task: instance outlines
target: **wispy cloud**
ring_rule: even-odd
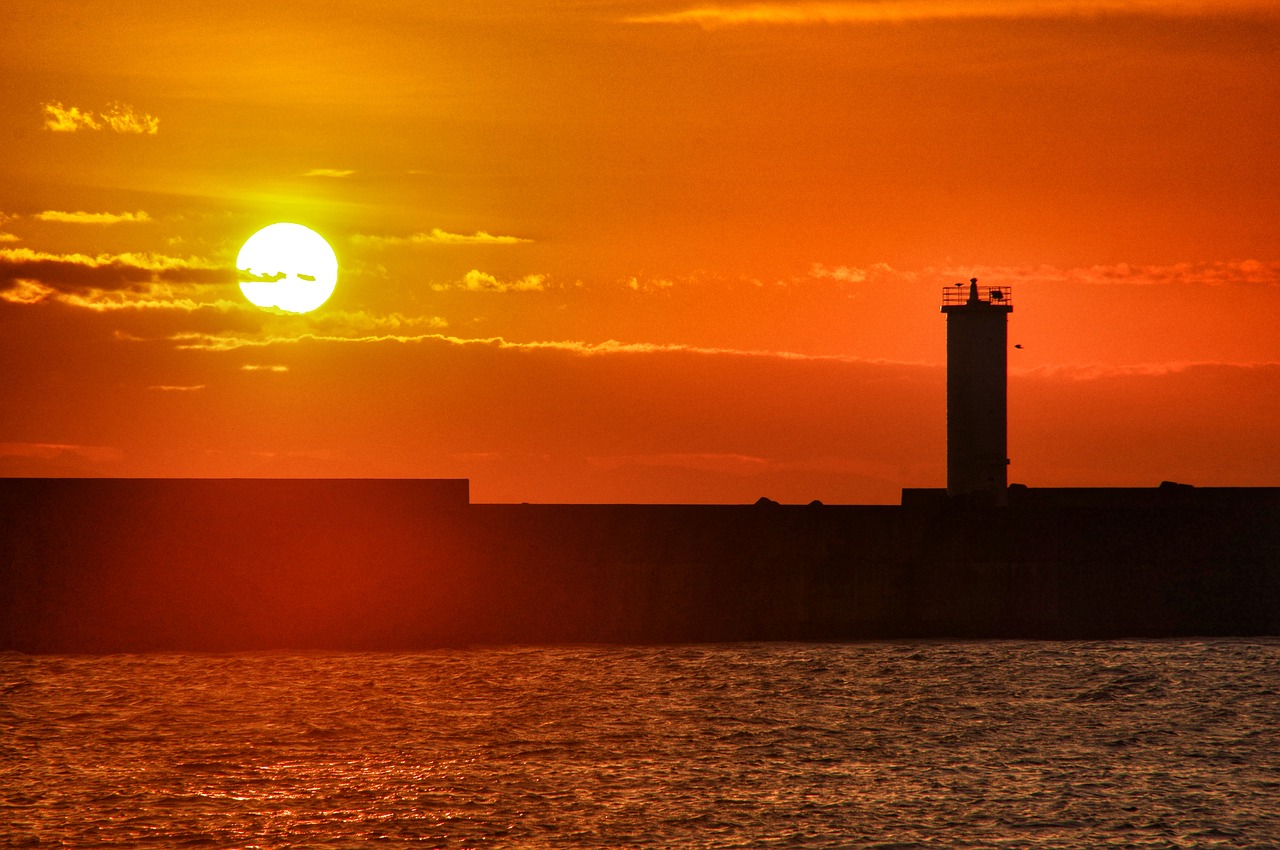
[[[102,313],[122,311],[165,310],[191,313],[201,310],[213,310],[223,312],[246,309],[244,301],[224,298],[208,298],[188,285],[153,284],[134,287],[128,290],[102,290],[90,288],[82,292],[60,293],[53,296],[54,300],[67,305]]]
[[[355,170],[350,169],[314,168],[302,173],[306,177],[339,178],[349,177],[355,174]]]
[[[115,281],[121,284],[156,279],[202,283],[233,283],[237,280],[235,269],[195,257],[179,257],[150,253],[131,253],[87,255],[78,253],[58,254],[25,248],[0,248],[0,286],[15,278],[29,278],[55,284],[60,282],[75,285]]]
[[[758,474],[780,466],[768,458],[731,453],[698,453],[663,453],[592,456],[587,458],[588,463],[599,469],[612,470],[635,466],[676,468],[744,475]]]
[[[477,347],[516,351],[556,351],[585,356],[604,356],[658,354],[683,354],[699,356],[726,356],[758,359],[907,366],[918,367],[925,364],[869,359],[845,355],[820,355],[774,350],[761,350],[636,342],[632,343],[609,340],[598,342],[575,340],[513,341],[500,336],[477,338],[469,338],[439,333],[321,333],[307,331],[294,334],[224,332],[220,333],[182,332],[168,337],[180,350],[229,351],[306,343],[420,344],[439,343],[456,346]]]
[[[36,220],[50,222],[105,225],[123,223],[135,223],[152,222],[151,218],[145,211],[116,213],[103,212],[99,213],[93,213],[82,211],[71,212],[51,210],[47,210],[33,215]]]
[[[1179,284],[1265,286],[1280,286],[1280,261],[1262,261],[1246,259],[1242,260],[1152,265],[1123,263],[1066,268],[1050,266],[983,266],[928,269],[912,275],[916,280],[930,273],[940,280],[963,280],[975,275],[995,283],[1023,283],[1143,286]]]
[[[676,285],[675,281],[665,278],[648,278],[644,279],[634,276],[625,281],[627,288],[633,291],[646,293],[663,292],[673,289]]]
[[[808,278],[854,285],[908,284],[927,283],[942,285],[975,277],[994,284],[1009,285],[1029,283],[1049,285],[1144,286],[1183,284],[1261,286],[1280,286],[1280,261],[1243,260],[1148,265],[1124,263],[1066,268],[1046,265],[1032,266],[999,266],[985,265],[930,267],[919,270],[897,270],[886,264],[874,264],[864,267],[815,264],[809,270]]]
[[[20,237],[11,233],[0,231],[0,243],[9,243],[21,241]],[[12,214],[8,214],[0,211],[0,228],[8,223],[17,220],[19,216]]]
[[[96,112],[73,106],[68,107],[58,100],[42,104],[44,116],[44,128],[52,132],[71,133],[82,131],[107,131],[124,134],[157,135],[159,127],[159,119],[155,116],[137,111],[131,106],[117,102],[110,103],[105,111]]]
[[[491,234],[485,231],[478,231],[470,235],[450,233],[439,228],[434,228],[429,231],[416,233],[405,236],[386,236],[357,234],[351,237],[354,243],[373,246],[420,245],[511,245],[533,242],[529,238]]]
[[[828,279],[844,283],[863,283],[894,275],[894,270],[889,265],[881,263],[863,267],[839,266],[829,267],[819,263],[814,263],[810,270],[810,277],[821,279]]]
[[[472,292],[533,292],[546,290],[548,279],[546,275],[533,274],[510,280],[501,280],[493,275],[474,269],[466,273],[461,281],[455,284],[437,284],[432,287],[437,291],[444,291],[450,289],[459,289]]]
[[[1263,370],[1280,370],[1280,362],[1267,361],[1255,362],[1213,361],[1199,361],[1186,360],[1178,361],[1125,364],[1086,363],[1062,364],[1048,364],[1025,369],[1010,368],[1011,378],[1066,380],[1077,382],[1121,378],[1160,377],[1185,373],[1190,371],[1210,369],[1240,371]]]
[[[185,393],[196,392],[205,389],[207,385],[192,385],[188,386],[182,385],[153,385],[148,387],[149,390],[164,392],[181,393]]]
[[[0,457],[15,457],[36,458],[48,460],[68,455],[79,457],[92,462],[109,462],[121,460],[123,452],[116,447],[54,443],[22,442],[0,443]]]
[[[283,317],[275,327],[295,328],[303,326],[324,335],[358,337],[367,335],[400,334],[431,331],[436,333],[449,325],[444,318],[433,316],[412,316],[401,313],[376,313],[368,311],[350,311],[334,310],[308,316],[304,319],[300,317]]]
[[[51,102],[42,105],[45,117],[44,128],[54,132],[75,132],[82,129],[93,130],[102,130],[102,125],[92,111],[82,110],[77,107],[66,107],[60,102]]]
[[[0,248],[0,298],[10,303],[31,304],[54,301],[99,312],[126,309],[168,309],[190,311],[209,308],[226,310],[244,305],[218,296],[218,290],[236,282],[235,271],[197,258],[182,258],[153,254],[52,254],[25,248]]]
[[[284,365],[272,365],[250,364],[245,364],[240,367],[242,371],[276,373],[285,373],[289,371],[289,367]]]
[[[626,22],[642,24],[691,24],[708,29],[748,25],[866,24],[961,19],[1075,18],[1108,15],[1201,16],[1219,14],[1274,13],[1274,6],[1255,0],[882,0],[878,2],[856,2],[833,0],[829,2],[767,2],[693,6],[677,10],[627,17]]]
[[[0,231],[0,243],[10,243],[20,241],[20,237],[11,233]],[[19,218],[19,216],[0,212],[0,228],[8,223]]]
[[[41,303],[58,292],[54,288],[29,279],[16,279],[7,287],[0,287],[0,299],[10,303],[31,305]]]

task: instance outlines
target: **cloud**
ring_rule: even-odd
[[[1265,262],[1254,260],[1219,262],[1183,263],[1162,266],[1152,265],[1133,265],[1125,263],[1074,269],[1071,273],[1074,280],[1095,285],[1119,284],[1128,285],[1156,285],[1178,283],[1199,283],[1213,285],[1280,285],[1280,262]]]
[[[57,100],[42,104],[44,115],[44,127],[52,132],[71,133],[83,130],[92,131],[107,131],[124,134],[157,135],[159,126],[159,118],[148,114],[136,112],[132,106],[116,102],[110,103],[104,112],[95,112],[74,107],[67,107]]]
[[[272,365],[250,364],[245,364],[240,367],[242,371],[277,373],[285,373],[289,371],[289,367],[284,365]]]
[[[832,2],[765,2],[723,5],[699,5],[675,11],[626,17],[625,22],[641,24],[692,24],[707,29],[748,25],[864,24],[963,19],[1018,19],[1075,18],[1108,15],[1206,16],[1217,14],[1270,13],[1268,5],[1257,0],[1082,0],[907,0],[883,0],[879,2],[852,2],[836,0]]]
[[[653,293],[658,292],[664,292],[672,289],[676,286],[676,282],[672,280],[664,278],[647,278],[643,280],[634,276],[627,279],[625,283],[628,289],[637,292]]]
[[[152,284],[127,291],[90,289],[82,293],[65,293],[55,296],[55,300],[68,305],[101,313],[125,310],[172,310],[191,313],[200,310],[215,310],[225,312],[247,308],[241,300],[201,298],[179,286]]]
[[[512,341],[500,336],[469,338],[440,333],[344,332],[336,330],[328,333],[307,330],[299,333],[180,332],[167,338],[180,350],[227,351],[314,342],[325,343],[386,343],[407,344],[442,343],[455,346],[488,348],[511,351],[559,351],[580,356],[606,356],[656,354],[680,354],[794,361],[919,367],[929,365],[916,362],[910,363],[845,355],[808,354],[786,351],[635,342],[630,343],[613,340],[594,342],[574,340]]]
[[[25,248],[0,248],[0,298],[10,303],[35,304],[53,300],[72,306],[100,311],[155,308],[190,311],[210,308],[226,310],[244,306],[238,302],[216,297],[216,288],[236,283],[235,271],[197,258],[182,258],[153,254],[52,254]]]
[[[237,269],[239,279],[244,282],[256,282],[273,283],[289,277],[290,273],[286,272],[263,273],[259,274],[246,269]],[[314,280],[314,277],[298,274],[299,278]]]
[[[9,287],[0,289],[0,300],[16,304],[37,304],[42,302],[52,295],[56,294],[56,290],[37,281],[26,279],[15,279]]]
[[[0,243],[9,243],[21,241],[20,237],[14,234],[0,231]],[[0,212],[0,227],[19,218],[19,216]]]
[[[356,173],[355,170],[348,169],[315,168],[304,172],[302,176],[309,177],[338,178],[343,178],[348,177]]]
[[[152,222],[151,217],[144,211],[118,213],[92,213],[81,211],[71,212],[49,210],[39,213],[34,216],[39,221],[52,222],[107,225],[122,223],[131,223]]]
[[[199,385],[184,386],[178,385],[154,385],[147,387],[150,390],[165,392],[172,392],[183,393],[200,391],[206,388],[206,385]]]
[[[406,316],[400,313],[376,314],[365,311],[348,312],[335,310],[302,315],[277,315],[268,317],[258,330],[240,332],[230,331],[213,333],[199,332],[183,332],[163,338],[175,343],[178,350],[230,351],[245,348],[260,348],[309,340],[327,342],[410,342],[440,337],[439,331],[449,325],[443,318],[428,316]],[[245,371],[289,372],[288,366],[248,364],[240,367]]]
[[[57,287],[61,284],[71,287],[128,283],[155,280],[209,284],[234,283],[237,279],[234,269],[194,257],[181,258],[151,253],[131,253],[87,255],[78,253],[58,254],[38,251],[28,248],[0,248],[0,289],[16,278],[39,280]]]
[[[533,274],[509,281],[501,281],[492,275],[474,269],[466,273],[461,283],[452,286],[440,285],[433,287],[438,291],[449,289],[461,289],[473,292],[526,292],[543,291],[546,287],[547,275]]]
[[[1248,370],[1271,370],[1280,369],[1280,362],[1264,361],[1260,362],[1188,361],[1162,362],[1130,364],[1085,363],[1081,364],[1050,364],[1024,369],[1010,369],[1010,377],[1033,379],[1063,379],[1074,382],[1136,377],[1161,377],[1180,374],[1191,371],[1209,369]]]
[[[888,264],[880,263],[863,268],[846,266],[829,267],[819,263],[814,263],[811,268],[809,276],[818,279],[828,279],[843,283],[864,283],[894,276],[895,272]]]
[[[102,125],[95,117],[94,113],[81,110],[77,107],[64,107],[61,102],[51,102],[42,105],[45,115],[44,127],[52,132],[75,132],[81,129],[85,129],[97,131],[102,129]]]
[[[777,462],[761,457],[733,453],[681,452],[664,453],[591,456],[586,459],[596,469],[614,470],[635,466],[662,467],[697,470],[742,475],[754,475],[781,466]]]
[[[433,244],[442,245],[508,245],[530,243],[532,239],[502,235],[494,235],[482,230],[470,235],[450,233],[439,228],[434,228],[427,232],[415,233],[405,237],[356,234],[350,238],[354,243],[374,246],[421,245]]]
[[[910,275],[915,280],[931,274],[941,280],[965,280],[974,276],[1000,284],[1027,283],[1054,285],[1065,284],[1143,286],[1182,284],[1265,286],[1280,286],[1280,261],[1244,260],[1149,265],[1122,263],[1064,269],[1050,266],[983,266],[929,269]]]
[[[1141,286],[1182,284],[1262,286],[1280,286],[1280,261],[1244,260],[1149,265],[1123,263],[1066,268],[1045,265],[1033,266],[996,266],[986,265],[930,267],[915,271],[896,270],[886,264],[873,264],[865,267],[812,264],[807,278],[829,280],[847,284],[915,284],[928,282],[941,286],[975,277],[986,283],[1009,285],[1029,283],[1058,286],[1070,284],[1104,286],[1110,285]]]
[[[431,316],[407,316],[401,313],[380,314],[366,311],[347,311],[333,310],[308,315],[305,319],[298,317],[281,317],[281,326],[297,326],[304,321],[306,327],[327,334],[354,336],[361,336],[369,334],[396,334],[414,331],[438,331],[448,326],[448,322],[443,318]]]
[[[76,456],[92,462],[106,462],[122,460],[123,453],[120,449],[113,447],[71,444],[22,442],[0,443],[0,457],[14,457],[52,459],[68,455]]]

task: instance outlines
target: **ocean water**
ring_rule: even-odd
[[[523,848],[1280,847],[1280,640],[1199,641],[767,644],[648,647],[485,648],[405,654],[281,654],[46,657],[0,654],[0,846],[135,847],[355,847]]]

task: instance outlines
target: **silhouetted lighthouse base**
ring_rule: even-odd
[[[1007,316],[1012,311],[1011,294],[1007,288],[978,286],[976,277],[970,281],[967,290],[962,283],[945,289],[941,311],[947,315],[947,494],[953,497],[965,497],[974,502],[1002,505],[1007,503]]]

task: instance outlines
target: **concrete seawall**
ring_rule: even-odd
[[[903,506],[468,505],[465,481],[8,479],[0,482],[0,649],[36,652],[281,649],[408,649],[496,642],[656,642],[937,637],[1028,638],[1280,634],[1280,488],[1014,491],[1007,508],[963,508],[932,491],[907,491]]]

